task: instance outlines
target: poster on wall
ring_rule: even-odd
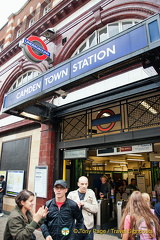
[[[4,180],[6,180],[6,171],[0,170],[0,175],[3,175],[4,176]]]
[[[141,193],[146,192],[145,176],[146,175],[137,175],[137,186],[139,190]]]
[[[6,195],[17,196],[18,193],[23,190],[24,182],[24,171],[22,170],[8,170],[7,176],[6,189]]]
[[[36,166],[35,169],[35,177],[34,192],[37,197],[47,198],[47,186],[48,170],[48,166]]]

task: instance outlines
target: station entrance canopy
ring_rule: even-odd
[[[157,14],[145,20],[107,40],[87,51],[65,61],[42,74],[25,85],[5,95],[3,105],[3,112],[19,116],[28,117],[21,113],[26,113],[38,116],[36,120],[44,122],[43,121],[52,119],[54,115],[54,111],[57,111],[57,107],[41,100],[53,96],[57,90],[61,88],[66,91],[85,82],[90,81],[93,79],[105,76],[119,69],[125,68],[129,66],[132,66],[138,63],[142,63],[143,67],[146,68],[150,66],[154,67],[158,75],[160,71],[160,14]]]

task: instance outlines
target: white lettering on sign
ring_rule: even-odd
[[[32,92],[36,91],[37,89],[41,89],[41,81],[39,82],[34,84],[22,90],[17,93],[16,98],[19,99],[31,93]]]
[[[75,71],[82,69],[86,66],[88,66],[101,60],[105,58],[110,56],[110,54],[115,54],[116,52],[115,45],[113,45],[112,48],[106,48],[106,50],[102,50],[96,54],[94,54],[74,64],[73,65],[73,72],[77,72]]]
[[[62,70],[59,72],[57,72],[50,76],[44,79],[44,84],[46,85],[50,84],[54,81],[56,81],[64,77],[64,76],[68,76],[69,70],[68,72],[68,68],[64,69],[66,70]]]

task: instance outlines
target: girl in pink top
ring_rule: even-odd
[[[122,234],[122,240],[132,240],[137,239],[134,237],[138,236],[140,240],[156,240],[157,235],[159,240],[160,238],[160,231],[159,226],[158,219],[151,211],[149,206],[146,202],[142,197],[142,194],[138,191],[134,191],[131,195],[129,199],[125,209],[124,210],[120,225],[120,231]]]

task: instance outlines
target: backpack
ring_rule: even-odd
[[[148,229],[145,221],[143,217],[138,223],[136,228],[138,231],[136,232],[138,232],[135,236],[135,240],[156,240],[156,237],[155,237],[151,239],[148,232],[149,231]],[[153,221],[151,221],[151,222],[153,229],[154,234],[155,232],[155,226]]]

